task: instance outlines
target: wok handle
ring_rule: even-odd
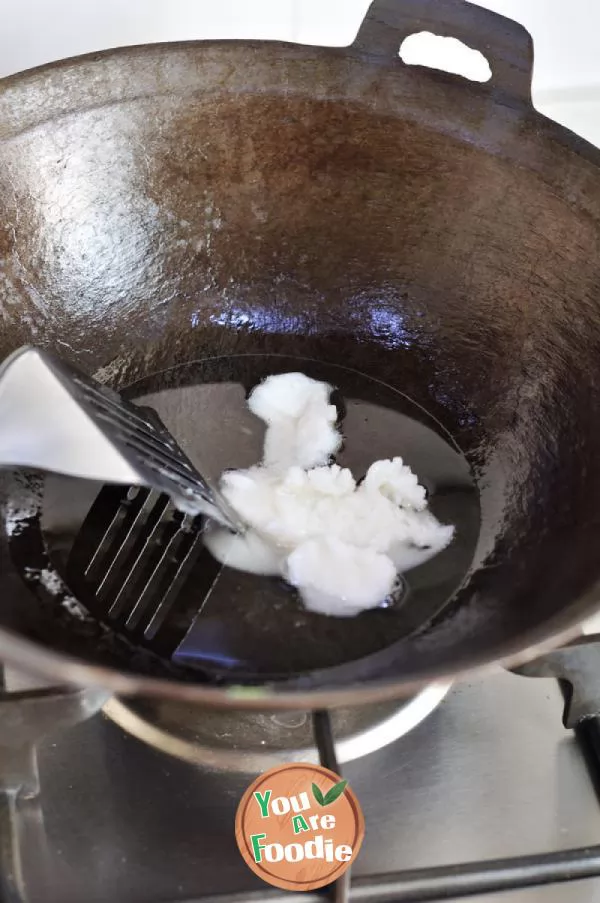
[[[414,32],[429,31],[441,36],[457,38],[473,49],[479,50],[487,59],[492,71],[492,78],[482,86],[501,90],[531,105],[531,83],[533,67],[533,43],[530,35],[524,27],[514,21],[462,0],[373,0],[352,47],[371,56],[394,60],[400,65],[404,65],[398,54],[403,40]]]

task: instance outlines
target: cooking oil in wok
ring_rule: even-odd
[[[198,469],[216,482],[223,470],[250,467],[261,459],[265,426],[250,413],[245,402],[251,389],[269,374],[299,371],[333,386],[345,443],[335,459],[341,466],[350,468],[358,481],[375,460],[401,455],[427,489],[430,509],[442,523],[454,524],[456,531],[452,545],[425,564],[401,576],[392,595],[378,608],[349,619],[332,618],[305,611],[295,590],[279,579],[261,577],[220,566],[204,551],[188,580],[188,593],[197,591],[198,616],[172,657],[178,665],[219,673],[235,671],[237,675],[281,675],[337,665],[378,651],[423,625],[445,605],[464,578],[472,559],[479,530],[479,499],[468,465],[448,435],[432,417],[397,390],[352,370],[316,361],[269,355],[244,355],[191,363],[147,378],[129,389],[129,397],[154,408]]]

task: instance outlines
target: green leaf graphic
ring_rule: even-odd
[[[312,792],[315,799],[319,805],[324,806],[325,802],[322,792],[318,786],[314,783],[312,783]]]
[[[327,806],[334,802],[343,793],[345,788],[347,784],[347,780],[342,780],[334,785],[327,793],[324,798],[322,805]]]

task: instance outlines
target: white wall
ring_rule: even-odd
[[[214,37],[257,37],[342,45],[351,42],[370,0],[125,0],[0,0],[0,77],[51,60],[114,46],[159,41]],[[536,89],[542,90],[600,83],[600,61],[598,51],[598,36],[600,32],[600,2],[594,0],[484,0],[480,4],[520,20],[532,31],[536,44]]]

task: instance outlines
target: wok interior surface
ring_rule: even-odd
[[[3,130],[0,145],[0,353],[4,356],[25,342],[45,346],[119,388],[193,361],[249,355],[278,355],[342,366],[403,393],[427,411],[463,452],[477,484],[482,521],[473,561],[460,588],[434,619],[377,654],[293,678],[285,685],[305,689],[341,685],[345,680],[419,679],[509,654],[571,625],[590,610],[598,574],[600,453],[598,216],[600,208],[596,155],[530,109],[454,77],[381,65],[377,71],[357,53],[273,45],[212,44],[129,49],[54,66],[8,81],[0,95]],[[73,614],[42,586],[22,579],[26,561],[14,559],[14,516],[42,494],[38,476],[3,474],[4,530],[0,624],[45,646],[121,670],[191,679]]]

